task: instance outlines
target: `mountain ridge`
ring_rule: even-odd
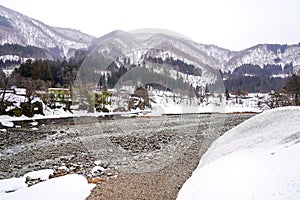
[[[226,73],[233,73],[235,69],[239,68],[244,65],[257,65],[262,68],[266,65],[280,65],[283,69],[285,65],[292,64],[295,69],[300,69],[300,44],[282,45],[278,44],[259,44],[240,51],[235,51],[217,46],[218,45],[203,44],[182,38],[176,37],[170,39],[162,35],[151,33],[141,36],[141,33],[133,33],[120,30],[116,30],[106,34],[99,38],[94,37],[77,30],[68,28],[53,27],[45,24],[39,20],[28,17],[20,13],[0,5],[0,44],[10,43],[11,44],[18,44],[24,46],[35,46],[40,48],[44,48],[51,52],[52,50],[56,54],[55,58],[67,56],[67,58],[73,55],[75,49],[87,49],[92,50],[97,43],[102,43],[107,40],[121,35],[124,37],[122,45],[128,45],[130,50],[137,48],[141,43],[131,38],[130,34],[140,34],[140,37],[144,37],[144,42],[148,43],[152,45],[163,48],[165,46],[172,44],[176,51],[189,52],[187,55],[192,56],[192,52],[196,58],[203,63],[210,62],[211,67]],[[147,41],[145,37],[148,37]]]
[[[34,46],[45,49],[58,47],[63,50],[62,54],[66,55],[70,49],[74,48],[77,49],[84,48],[88,48],[91,42],[94,37],[80,31],[74,29],[54,27],[47,25],[40,21],[36,19],[31,18],[20,13],[0,5],[0,44],[6,44],[4,43],[14,44],[18,44],[24,46]]]

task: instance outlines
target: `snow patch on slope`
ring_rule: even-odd
[[[300,198],[300,159],[299,155],[300,151],[300,124],[299,120],[300,112],[300,107],[287,107],[267,111],[248,120],[229,131],[215,141],[201,159],[199,165],[180,191],[178,195],[178,199],[222,199],[229,200],[242,199],[246,200],[254,199],[258,200],[271,199],[291,199],[295,200]]]

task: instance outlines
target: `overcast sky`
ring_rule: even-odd
[[[98,37],[116,29],[128,31],[144,28],[160,28],[172,30],[184,35],[195,41],[200,43],[213,44],[233,50],[241,50],[260,43],[272,43],[291,44],[300,42],[300,0],[194,0],[184,0],[180,1],[174,0],[151,0],[147,1],[139,0],[74,0],[0,0],[0,4],[14,10],[41,21],[49,25],[54,26],[78,29],[84,32]]]

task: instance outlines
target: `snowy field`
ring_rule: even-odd
[[[285,200],[300,200],[300,123],[299,119],[300,115],[300,107],[285,107],[268,111],[254,117],[248,120],[229,131],[215,141],[201,159],[199,164],[193,174],[186,182],[183,186],[178,195],[178,200],[186,200],[197,199],[214,200],[218,199],[227,200],[264,200],[268,199]]]

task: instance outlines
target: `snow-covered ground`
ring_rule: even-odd
[[[215,141],[201,159],[199,164],[193,174],[186,182],[183,186],[178,195],[178,200],[188,200],[195,199],[216,200],[220,199],[225,200],[253,200],[271,200],[300,200],[300,123],[299,119],[300,115],[300,107],[284,107],[277,109],[271,110],[255,116],[229,131]]]
[[[43,106],[43,111],[44,115],[37,114],[32,117],[27,117],[23,115],[19,117],[14,117],[6,115],[0,115],[0,124],[5,127],[13,127],[15,126],[13,122],[17,121],[32,120],[47,119],[62,118],[86,116],[95,117],[109,115],[119,115],[128,116],[140,114],[141,115],[159,116],[163,114],[185,114],[208,113],[247,113],[245,112],[259,113],[266,109],[258,106],[260,99],[262,98],[266,98],[267,94],[250,94],[246,97],[241,97],[235,98],[234,96],[227,100],[224,94],[214,94],[207,96],[200,103],[200,99],[195,97],[190,97],[166,91],[153,90],[149,92],[149,96],[152,101],[151,103],[152,109],[145,110],[143,111],[138,109],[125,112],[112,112],[119,107],[128,107],[128,98],[124,98],[120,96],[115,95],[112,105],[106,105],[110,113],[98,112],[89,112],[86,110],[78,110],[78,106],[71,106],[72,112],[66,111],[62,108],[51,109],[43,103],[40,97],[35,97],[31,102],[41,102]],[[15,88],[15,93],[5,93],[5,99],[13,104],[5,110],[8,112],[16,108],[20,108],[21,103],[27,101],[25,96],[26,90],[21,88]],[[5,131],[5,129],[0,129],[0,131]]]
[[[83,200],[88,197],[95,184],[88,184],[86,178],[80,175],[74,174],[70,174],[65,176],[49,179],[49,175],[53,173],[53,170],[49,169],[50,170],[43,170],[31,172],[19,178],[13,178],[0,180],[0,199],[7,200],[41,200],[39,199],[47,200],[62,199]],[[28,187],[25,182],[28,177],[35,179],[39,178],[44,181],[35,185]]]
[[[56,109],[44,109],[44,115],[37,114],[32,117],[27,117],[23,115],[19,117],[14,117],[6,115],[0,115],[0,123],[5,127],[15,127],[14,122],[27,120],[32,121],[42,119],[52,119],[63,118],[76,117],[87,116],[94,117],[110,115],[115,115],[130,116],[139,114],[140,115],[159,116],[165,114],[185,114],[208,113],[259,113],[264,111],[256,106],[251,106],[244,104],[239,104],[217,105],[213,104],[199,105],[179,104],[172,102],[162,103],[152,104],[152,109],[142,110],[137,109],[126,112],[111,112],[107,113],[97,112],[90,113],[85,110],[73,110],[72,113],[68,111],[64,111],[62,108]],[[33,127],[39,124],[32,124]],[[5,129],[1,129],[0,131],[5,131]]]
[[[150,97],[157,103],[152,103],[152,111],[149,115],[168,114],[184,114],[207,113],[258,113],[263,112],[265,108],[257,106],[261,98],[266,98],[267,94],[250,94],[245,98],[238,97],[236,100],[235,96],[227,100],[224,95],[216,95],[205,98],[201,104],[198,98],[190,98],[186,96],[182,96],[174,94],[170,92],[165,92],[161,91]]]

